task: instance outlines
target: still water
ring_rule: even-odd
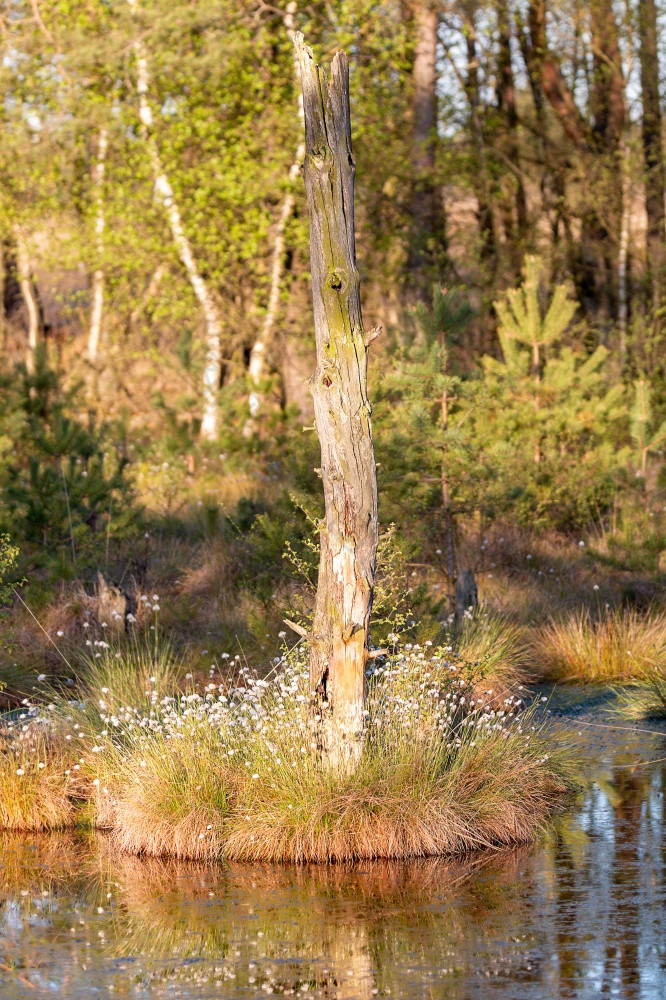
[[[666,738],[651,724],[648,732],[590,728],[588,722],[625,726],[570,691],[558,708],[586,738],[591,780],[586,791],[538,846],[453,863],[441,860],[328,867],[204,866],[116,855],[102,836],[4,836],[0,840],[0,998],[62,997],[244,998],[284,994],[346,1000],[365,1000],[369,997],[516,1000],[609,997],[661,1000],[666,997],[666,845],[664,809]]]

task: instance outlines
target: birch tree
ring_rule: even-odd
[[[321,447],[321,471],[326,511],[320,532],[320,562],[314,616],[310,637],[310,679],[316,706],[324,762],[341,771],[354,770],[363,749],[365,672],[378,540],[376,471],[371,430],[371,408],[367,393],[367,350],[374,333],[364,334],[360,296],[360,280],[356,264],[354,224],[354,161],[352,153],[349,96],[349,72],[346,54],[338,52],[332,62],[330,83],[299,32],[295,35],[303,91],[306,153],[303,168],[310,220],[310,249],[317,364],[311,380],[316,425]]]
[[[137,91],[139,102],[139,114],[154,175],[155,189],[163,204],[173,239],[195,295],[202,309],[206,330],[206,351],[203,378],[203,408],[201,428],[202,438],[213,441],[218,435],[218,394],[221,372],[221,344],[222,324],[220,312],[213,296],[199,269],[182,222],[181,214],[168,176],[163,166],[154,133],[154,118],[148,95],[150,83],[148,53],[142,40],[139,36],[133,43],[137,69]],[[131,10],[136,16],[137,0],[127,0]]]
[[[259,333],[252,347],[248,368],[249,379],[253,387],[249,397],[249,418],[244,427],[244,436],[251,437],[256,428],[255,420],[261,407],[260,387],[266,373],[267,357],[278,313],[280,288],[284,267],[285,243],[285,232],[287,224],[293,213],[295,202],[294,186],[300,172],[300,166],[305,154],[305,146],[302,141],[298,146],[295,159],[290,168],[288,177],[289,187],[282,203],[276,226],[270,273],[269,293],[266,313]],[[293,43],[295,27],[296,0],[290,0],[286,7],[283,20],[288,37]],[[300,73],[297,59],[294,55],[294,79],[299,96],[298,101],[299,119],[303,121],[303,100],[300,91]]]
[[[26,367],[29,373],[34,373],[36,364],[36,356],[39,333],[39,309],[32,281],[32,268],[28,246],[25,235],[18,225],[15,230],[17,270],[17,276],[22,298],[26,309],[28,323],[26,353]]]
[[[105,167],[108,144],[108,135],[106,127],[102,127],[99,132],[97,154],[93,172],[93,182],[96,198],[95,237],[95,245],[97,256],[97,264],[93,275],[92,286],[92,305],[87,350],[89,363],[94,366],[97,362],[102,328],[105,274],[102,261],[104,249],[105,216],[104,203],[104,187]]]

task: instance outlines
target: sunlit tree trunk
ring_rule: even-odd
[[[659,89],[659,68],[656,0],[638,0],[640,48],[640,73],[642,97],[642,138],[644,158],[647,225],[647,240],[648,260],[653,293],[653,303],[656,308],[661,301],[664,279],[664,245],[666,237],[664,200],[665,196],[665,185],[662,131],[662,118]]]
[[[206,353],[203,377],[203,408],[201,430],[202,437],[207,440],[214,440],[218,432],[218,395],[221,371],[221,340],[222,326],[221,317],[213,296],[199,270],[188,238],[183,226],[180,211],[169,179],[163,167],[153,132],[154,123],[152,109],[148,99],[149,73],[146,49],[140,38],[133,43],[137,64],[137,88],[140,116],[154,173],[155,188],[163,203],[173,239],[195,295],[201,306],[206,326]],[[133,14],[137,9],[137,0],[127,0]]]
[[[26,241],[22,231],[17,227],[15,231],[15,236],[17,252],[17,274],[19,286],[26,310],[28,322],[28,331],[26,357],[26,367],[29,373],[34,373],[39,334],[39,309],[33,285],[31,261]]]
[[[304,102],[306,153],[303,169],[310,217],[310,248],[317,363],[311,382],[316,425],[321,447],[321,472],[325,502],[325,516],[321,526],[319,575],[310,643],[310,678],[321,723],[319,728],[324,759],[330,767],[353,771],[363,750],[365,671],[378,539],[376,474],[367,388],[367,347],[372,335],[364,335],[354,237],[354,164],[351,145],[348,62],[344,53],[338,53],[332,62],[330,83],[298,33],[294,40],[300,63]]]
[[[93,174],[93,183],[96,193],[96,211],[95,228],[97,263],[92,282],[92,302],[88,342],[88,360],[94,366],[98,359],[103,317],[104,285],[105,276],[103,262],[105,221],[104,198],[104,188],[105,165],[108,142],[108,136],[106,128],[101,128],[99,134],[97,156]]]
[[[256,432],[256,420],[262,403],[260,391],[261,384],[266,374],[267,358],[278,314],[280,289],[284,267],[285,245],[285,232],[287,224],[293,212],[295,202],[294,185],[300,173],[300,168],[305,152],[304,143],[299,143],[294,161],[289,169],[289,189],[282,203],[276,227],[272,258],[267,309],[260,331],[253,345],[249,360],[248,373],[252,388],[249,399],[249,407],[250,415],[244,427],[244,437],[250,437]],[[297,4],[294,0],[290,0],[284,12],[284,24],[289,38],[293,41]],[[294,60],[294,76],[298,94],[298,109],[301,122],[303,118],[303,103],[300,85],[298,62],[295,55]]]

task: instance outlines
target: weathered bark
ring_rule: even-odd
[[[255,419],[260,411],[262,401],[259,389],[265,376],[268,352],[273,335],[278,311],[280,287],[284,267],[286,226],[293,212],[295,202],[294,185],[300,173],[300,166],[305,154],[305,145],[301,142],[298,146],[295,159],[289,170],[289,188],[282,204],[276,228],[273,250],[267,310],[261,329],[252,347],[248,368],[248,374],[253,387],[249,399],[249,407],[250,415],[243,432],[245,437],[251,437],[256,429]],[[286,7],[283,20],[288,37],[293,43],[297,5],[296,0],[290,0]],[[295,55],[294,60],[294,77],[299,96],[298,104],[299,116],[303,120],[303,107],[298,62]]]
[[[179,208],[170,181],[163,167],[153,132],[154,123],[152,109],[148,101],[149,77],[147,54],[142,40],[138,37],[133,45],[137,63],[137,88],[140,117],[154,174],[155,189],[163,202],[173,239],[193,290],[204,315],[206,330],[206,352],[203,377],[203,406],[201,434],[204,439],[213,440],[218,436],[218,396],[221,372],[221,345],[222,323],[218,307],[197,265],[191,245],[183,226]],[[127,0],[132,12],[136,12],[137,0]]]
[[[104,284],[105,275],[102,262],[104,247],[105,213],[104,208],[104,193],[103,189],[108,138],[107,130],[103,127],[99,132],[97,156],[93,172],[93,183],[96,193],[96,211],[95,228],[97,263],[93,276],[92,285],[92,305],[87,350],[89,362],[93,365],[97,364],[101,335],[103,314]]]
[[[638,0],[640,48],[640,71],[642,98],[642,139],[644,159],[647,221],[647,241],[648,261],[653,293],[653,303],[656,308],[661,300],[664,282],[664,266],[665,262],[664,245],[666,235],[664,202],[665,194],[665,182],[662,137],[662,117],[659,93],[659,69],[656,7],[655,0]]]
[[[31,264],[27,244],[21,230],[17,227],[15,231],[16,248],[17,274],[20,289],[26,310],[28,323],[28,331],[26,357],[26,367],[29,373],[34,373],[35,369],[39,332],[40,321],[39,308],[33,285]]]
[[[445,221],[440,189],[436,175],[437,120],[437,74],[436,61],[438,30],[437,6],[425,0],[412,5],[411,12],[415,43],[412,76],[413,87],[412,110],[412,180],[411,209],[412,227],[408,263],[412,288],[428,296],[433,271],[441,268],[446,250]]]
[[[303,168],[310,218],[310,246],[317,366],[311,380],[316,425],[321,447],[321,471],[325,502],[325,516],[321,526],[319,575],[310,644],[310,678],[320,720],[320,733],[324,760],[332,767],[351,771],[358,761],[363,745],[365,671],[378,539],[376,471],[371,430],[371,409],[367,393],[367,346],[372,336],[364,335],[360,297],[360,281],[356,264],[354,225],[354,163],[351,146],[348,63],[345,53],[338,53],[332,62],[330,84],[300,34],[294,36],[300,64],[304,103],[306,153]]]

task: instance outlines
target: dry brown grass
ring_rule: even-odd
[[[75,811],[62,755],[56,747],[38,739],[35,748],[8,746],[3,739],[0,749],[0,828],[6,830],[17,830],[38,832],[59,829],[69,826],[74,822]],[[39,768],[40,762],[46,766]]]
[[[641,614],[633,609],[619,609],[615,611],[608,610],[598,618],[594,618],[589,611],[580,610],[559,621],[554,621],[533,631],[531,644],[535,662],[545,677],[555,680],[610,683],[644,679],[655,670],[663,670],[666,663],[666,614],[656,612]]]
[[[567,788],[565,780],[541,756],[510,740],[489,738],[463,752],[449,770],[439,773],[420,767],[418,760],[412,760],[412,774],[403,768],[378,780],[372,769],[334,787],[324,775],[314,780],[306,795],[291,810],[283,797],[256,804],[253,814],[232,819],[223,855],[230,860],[311,863],[459,855],[482,848],[511,846],[532,841]]]
[[[471,618],[463,622],[455,641],[456,652],[464,662],[473,666],[477,679],[474,690],[474,696],[497,708],[506,698],[532,679],[532,673],[529,667],[530,658],[526,627],[513,622],[503,615],[480,610]]]

